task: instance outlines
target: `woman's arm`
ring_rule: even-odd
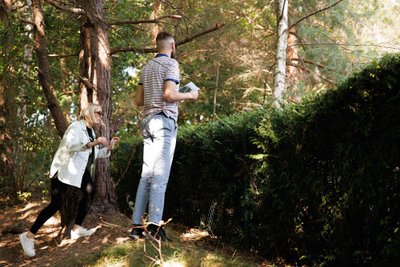
[[[116,144],[121,140],[117,137],[113,137],[110,142],[108,146],[98,150],[97,157],[98,158],[105,158],[110,156],[110,151],[114,149],[115,144]]]

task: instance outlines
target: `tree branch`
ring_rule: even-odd
[[[289,61],[293,61],[302,62],[317,66],[321,68],[324,68],[327,67],[318,63],[316,63],[312,61],[304,59],[296,58],[291,58],[293,59],[289,59]]]
[[[91,90],[96,90],[96,88],[92,83],[91,84],[87,78],[80,76],[79,77],[80,81],[82,81],[86,88],[87,88]]]
[[[288,65],[301,69],[310,73],[312,73],[316,74],[322,79],[329,83],[335,85],[333,84],[337,84],[332,80],[330,80],[330,79],[323,76],[322,74],[318,73],[315,72],[309,69],[304,66],[301,66],[301,65],[290,62],[287,62],[287,66]]]
[[[59,58],[74,57],[78,57],[79,55],[79,53],[75,53],[73,54],[49,54],[48,56],[51,58]]]
[[[201,36],[212,32],[218,30],[224,26],[226,24],[222,23],[224,24],[216,24],[215,27],[209,29],[186,38],[180,41],[176,42],[176,46],[179,46],[189,42]],[[156,48],[137,48],[132,47],[128,48],[121,48],[111,49],[110,54],[111,55],[121,52],[128,52],[147,53],[155,53],[157,52]]]
[[[22,22],[29,24],[33,26],[35,26],[35,25],[34,21],[33,21],[26,19],[18,17],[17,19],[21,21]]]
[[[214,31],[218,30],[224,26],[226,25],[224,23],[220,24],[217,23],[215,26],[215,27],[209,29],[199,33],[192,36],[188,37],[181,41],[178,41],[176,44],[176,46],[182,45],[191,41],[203,35],[205,35]]]
[[[304,20],[310,17],[326,10],[331,8],[335,6],[344,0],[340,0],[336,2],[329,6],[315,11],[300,19],[294,23],[288,28],[289,30]]]
[[[134,21],[128,20],[124,20],[108,22],[108,25],[124,25],[141,24],[157,23],[159,22],[163,19],[167,18],[176,19],[180,19],[183,17],[179,15],[164,15],[166,16],[161,16],[154,19],[146,20],[140,20]]]
[[[78,8],[69,7],[65,5],[58,2],[59,1],[49,0],[43,0],[46,2],[51,5],[57,9],[71,13],[78,14],[86,14],[85,10]]]

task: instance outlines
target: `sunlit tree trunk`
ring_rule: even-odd
[[[8,11],[9,12],[11,12],[12,8],[12,0],[0,0],[0,21],[6,19]]]
[[[297,101],[300,100],[296,97],[300,94],[297,92],[297,88],[299,79],[299,73],[300,71],[297,65],[301,63],[297,61],[296,65],[290,64],[287,67],[287,73],[288,83],[287,87],[288,95],[289,100],[293,101]],[[298,50],[296,45],[298,41],[296,35],[296,27],[292,27],[289,33],[288,39],[287,60],[289,62],[295,61],[299,59]]]
[[[278,0],[278,14],[277,18],[278,26],[278,36],[276,58],[276,67],[274,83],[274,107],[281,107],[283,101],[283,97],[285,89],[286,64],[287,45],[288,37],[288,0]]]
[[[153,11],[150,16],[150,20],[155,19],[158,17],[158,14],[161,9],[161,1],[159,0],[155,0],[153,6]],[[151,25],[151,34],[153,39],[153,43],[155,42],[157,35],[159,32],[160,31],[159,26],[157,23]]]

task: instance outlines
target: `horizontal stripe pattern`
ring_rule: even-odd
[[[139,83],[143,85],[144,93],[144,116],[151,114],[158,113],[163,111],[167,116],[177,121],[178,115],[178,102],[166,102],[163,97],[164,87],[164,81],[173,81],[178,84],[180,80],[179,69],[179,64],[176,60],[166,56],[159,56],[149,61],[143,68],[140,76]]]

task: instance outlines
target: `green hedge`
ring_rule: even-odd
[[[290,105],[279,111],[266,108],[230,116],[206,125],[180,127],[176,152],[166,196],[165,218],[172,218],[189,226],[207,225],[211,206],[215,203],[215,212],[210,226],[214,234],[221,236],[224,241],[253,250],[269,257],[282,257],[289,261],[307,265],[364,266],[391,266],[400,261],[400,101],[400,57],[396,55],[386,57],[355,74],[335,90],[305,100],[300,104]],[[123,208],[127,210],[126,199],[127,193],[134,197],[140,174],[141,150],[141,139],[134,139],[123,145],[115,155],[113,176],[119,179],[118,194]]]
[[[343,83],[335,90],[272,114],[259,129],[260,137],[257,142],[266,156],[261,160],[263,177],[266,177],[263,204],[259,211],[261,221],[268,222],[256,232],[260,235],[267,234],[262,247],[277,250],[279,254],[307,264],[325,263],[330,265],[345,266],[367,265],[380,266],[391,266],[400,260],[400,181],[399,177],[400,155],[400,57],[397,55],[384,57],[380,62],[375,62]]]
[[[183,223],[189,226],[207,226],[208,222],[215,235],[224,236],[232,235],[229,240],[233,242],[247,242],[245,235],[249,227],[249,216],[244,207],[249,206],[246,201],[248,186],[253,180],[250,168],[254,161],[248,156],[257,152],[257,148],[252,141],[256,136],[256,130],[265,112],[263,108],[227,117],[216,122],[203,125],[179,127],[178,140],[166,196],[164,218],[173,218],[174,221]],[[114,153],[112,161],[114,165],[113,177],[118,177],[117,191],[122,210],[131,213],[126,201],[128,196],[130,201],[134,199],[140,175],[142,151],[140,138],[122,144],[119,150]],[[213,219],[209,221],[210,206],[215,202],[215,209]],[[133,161],[128,159],[133,157]],[[242,228],[245,223],[246,228]]]

